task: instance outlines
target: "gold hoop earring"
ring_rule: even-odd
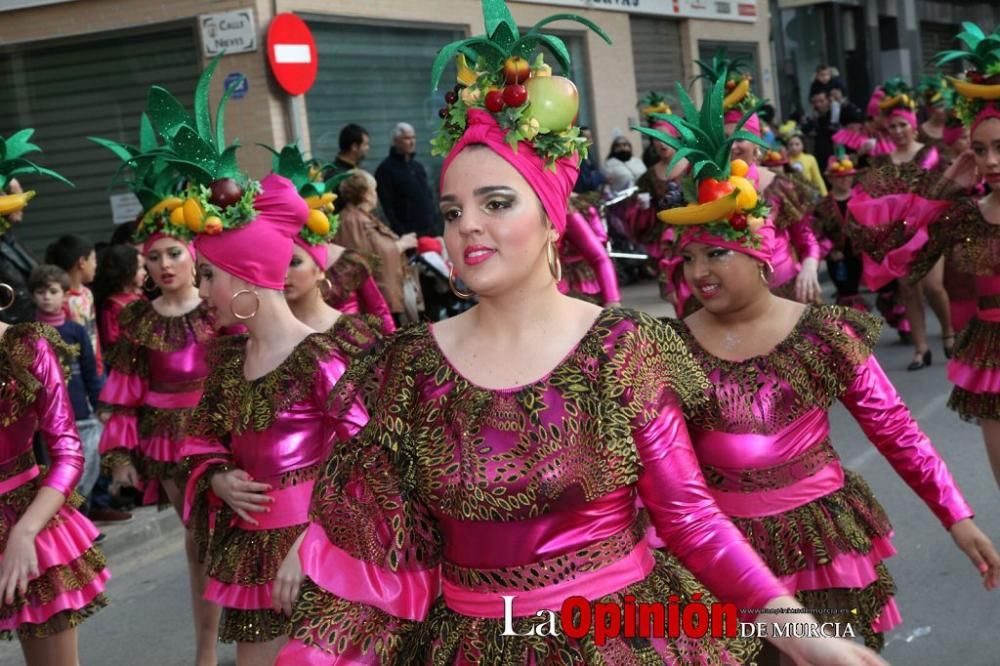
[[[155,291],[158,288],[155,282],[147,272],[147,274],[142,286],[143,290],[148,293]]]
[[[773,274],[773,267],[768,263],[766,264],[761,264],[759,267],[759,276],[761,280],[765,286],[770,287],[770,278],[768,274]]]
[[[454,266],[452,266],[449,272],[448,280],[450,289],[456,297],[462,300],[469,300],[474,294],[474,292],[463,292],[458,289],[455,282],[455,277]]]
[[[232,314],[237,320],[244,321],[254,318],[258,313],[260,306],[260,298],[255,290],[245,289],[241,289],[232,295],[230,302],[230,309]],[[244,294],[252,294],[256,300],[256,305],[252,313],[248,315],[243,315],[236,312],[233,306],[236,298]]]
[[[561,281],[562,277],[562,267],[555,241],[550,239],[546,247],[547,259],[551,274],[557,283]]]
[[[329,298],[333,291],[333,285],[331,281],[328,277],[324,277],[322,281],[318,283],[321,295],[321,298],[325,301]],[[324,291],[324,284],[327,287]]]
[[[6,303],[0,306],[0,312],[4,311],[12,307],[16,300],[16,293],[14,289],[11,285],[4,283],[0,283],[0,290],[5,290],[9,294],[9,298]]]

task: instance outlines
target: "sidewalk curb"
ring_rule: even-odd
[[[119,525],[111,524],[98,525],[98,529],[106,534],[106,539],[99,546],[112,566],[126,564],[137,555],[156,550],[167,544],[174,542],[182,542],[184,529],[178,517],[172,509],[159,510],[155,507],[144,507],[133,511],[134,519],[128,523]]]

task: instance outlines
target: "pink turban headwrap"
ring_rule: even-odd
[[[528,142],[519,142],[516,153],[506,141],[506,131],[502,129],[490,113],[482,109],[472,108],[467,111],[467,125],[464,133],[445,158],[441,172],[442,187],[445,174],[453,161],[464,148],[472,144],[484,145],[512,165],[527,182],[541,202],[549,220],[561,235],[565,231],[569,196],[572,192],[579,172],[579,165],[576,155],[557,160],[553,169],[546,166],[545,159],[539,156]]]
[[[885,94],[884,90],[878,87],[873,93],[868,102],[866,109],[866,114],[868,118],[875,118],[879,116],[881,111],[878,103],[884,98]]]
[[[663,120],[655,120],[652,124],[652,128],[667,134],[675,138],[679,137],[679,132],[672,124]]]
[[[319,245],[312,245],[303,239],[300,235],[296,234],[293,238],[293,242],[308,253],[318,266],[325,271],[328,264],[329,253],[327,244],[323,243]]]
[[[989,102],[975,117],[970,127],[970,136],[975,131],[979,124],[990,118],[1000,118],[1000,111],[995,103]]]
[[[945,145],[950,146],[954,145],[962,137],[965,130],[964,126],[958,125],[960,126],[946,126],[942,131],[942,140]]]
[[[204,259],[250,284],[269,289],[282,290],[292,255],[292,241],[308,218],[309,209],[292,182],[286,178],[272,173],[261,181],[262,190],[253,201],[258,215],[245,226],[210,236],[203,234],[196,237],[195,244]]]
[[[903,107],[897,107],[892,109],[891,109],[888,115],[890,118],[894,116],[900,117],[907,121],[913,128],[917,128],[918,122],[916,114],[910,109]]]
[[[148,255],[153,245],[159,240],[165,238],[170,238],[185,246],[190,255],[192,260],[196,260],[196,252],[193,243],[186,243],[177,237],[158,231],[150,235],[143,244],[142,251],[143,256]]]
[[[748,247],[739,241],[729,240],[711,233],[708,227],[701,225],[686,228],[682,230],[678,238],[677,247],[678,253],[691,243],[695,242],[727,249],[745,254],[766,264],[770,264],[773,256],[775,237],[775,230],[772,223],[766,221],[754,234],[760,241],[758,248]]]
[[[759,137],[761,136],[761,128],[759,116],[754,112],[748,119],[742,128]],[[724,124],[736,124],[743,118],[743,112],[736,109],[730,109],[724,113]]]

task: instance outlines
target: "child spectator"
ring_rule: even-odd
[[[783,125],[779,132],[781,141],[786,148],[790,164],[801,173],[802,177],[819,190],[822,196],[827,196],[827,188],[822,173],[819,168],[817,160],[814,156],[805,152],[805,146],[803,134],[795,124],[790,122]]]
[[[39,265],[32,270],[28,282],[36,307],[36,321],[53,327],[66,343],[78,349],[78,354],[71,360],[71,374],[68,387],[77,427],[83,447],[84,469],[76,490],[87,499],[100,473],[99,443],[103,425],[94,417],[102,382],[97,372],[97,363],[89,337],[83,326],[67,317],[64,307],[71,280],[64,270],[54,265]]]
[[[138,252],[133,246],[120,244],[107,247],[101,255],[93,286],[94,299],[98,317],[100,340],[103,349],[108,350],[117,339],[120,331],[118,320],[119,315],[126,305],[142,297],[142,289],[146,276],[145,267]]]
[[[97,320],[93,294],[86,285],[94,280],[97,266],[96,254],[93,243],[86,239],[75,235],[66,235],[61,237],[46,249],[46,263],[55,265],[65,271],[69,278],[70,284],[65,300],[66,313],[69,319],[83,326],[89,337],[97,363],[98,374],[103,377],[103,369],[101,349],[98,337]]]

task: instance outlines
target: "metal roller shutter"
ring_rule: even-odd
[[[667,19],[633,16],[629,18],[637,91],[636,102],[652,90],[668,94],[670,100],[675,97],[676,81],[684,82],[680,22]]]
[[[96,242],[107,240],[113,230],[108,185],[120,162],[108,151],[87,140],[87,136],[99,136],[129,143],[137,142],[139,120],[150,84],[161,84],[176,94],[183,104],[192,104],[194,89],[202,64],[194,23],[183,26],[158,27],[154,32],[103,33],[78,39],[0,47],[0,89],[14,92],[0,108],[0,135],[6,136],[18,128],[35,127],[34,140],[44,149],[37,161],[67,176],[76,186],[73,190],[53,181],[29,177],[23,179],[25,186],[39,190],[39,195],[26,211],[24,222],[15,233],[41,259],[46,245],[64,233],[77,233]]]

